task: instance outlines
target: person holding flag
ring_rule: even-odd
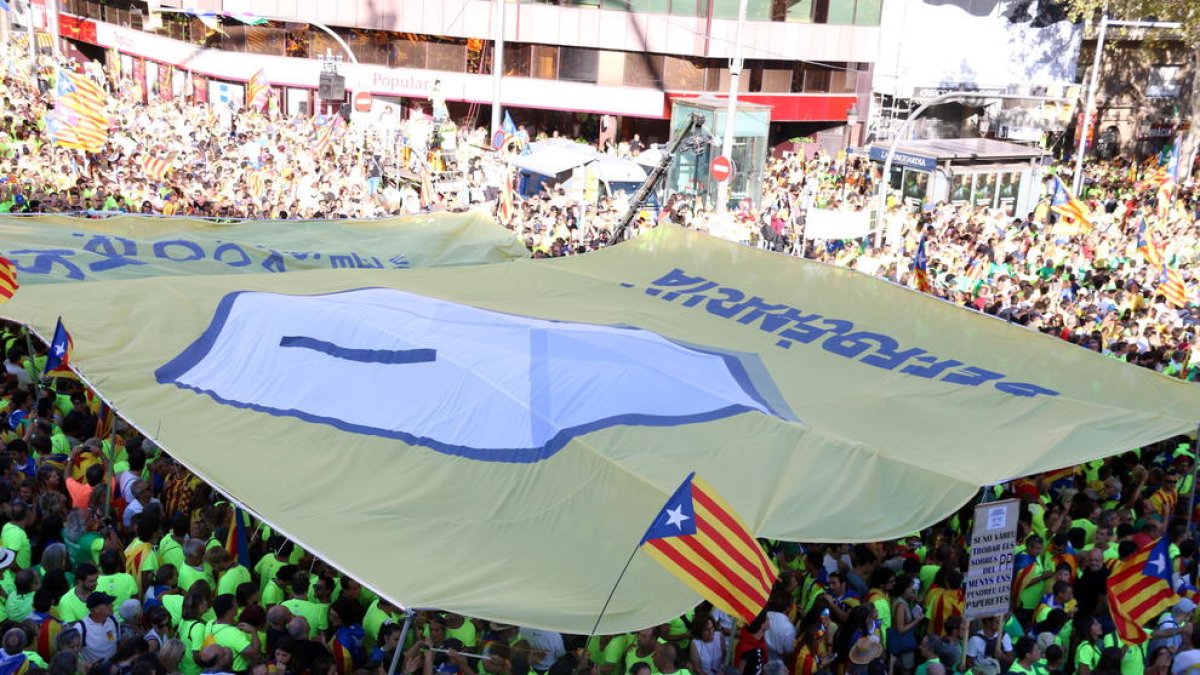
[[[928,269],[928,259],[926,249],[926,237],[922,233],[913,262],[913,277],[915,286],[917,290],[923,293],[928,293],[932,292],[932,286],[930,280]]]
[[[1054,175],[1053,180],[1054,184],[1051,199],[1051,210],[1073,222],[1084,232],[1090,232],[1094,227],[1089,210],[1085,204],[1076,197],[1070,194],[1060,177]]]
[[[1046,572],[1040,561],[1044,546],[1044,541],[1039,535],[1031,534],[1026,538],[1024,551],[1017,553],[1014,559],[1014,571],[1011,602],[1015,616],[1022,626],[1032,627],[1034,613],[1042,599],[1044,582],[1054,576],[1053,571]]]

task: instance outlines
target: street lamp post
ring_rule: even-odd
[[[849,172],[850,154],[849,154],[853,140],[853,131],[858,119],[858,113],[857,104],[855,101],[848,109],[846,115],[846,129],[844,135],[844,147],[845,151],[844,155],[842,171],[841,198],[844,202]]]

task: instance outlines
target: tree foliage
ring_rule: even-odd
[[[1200,48],[1200,1],[1194,0],[1062,0],[1072,19],[1096,20],[1105,11],[1109,18],[1128,20],[1146,20],[1179,22],[1184,24],[1180,34],[1191,46]]]

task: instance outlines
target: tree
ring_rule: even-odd
[[[1180,35],[1193,47],[1200,47],[1200,3],[1187,0],[1062,0],[1071,18],[1089,20],[1099,17],[1103,11],[1111,18],[1133,20],[1150,20],[1180,22],[1184,25]]]

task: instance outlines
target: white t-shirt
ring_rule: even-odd
[[[782,660],[790,654],[794,648],[797,636],[795,627],[785,614],[777,612],[767,612],[767,628],[764,638],[769,650],[769,661],[775,661]]]
[[[119,625],[115,618],[109,617],[101,623],[94,622],[90,616],[85,616],[76,624],[82,629],[84,645],[80,652],[85,661],[97,661],[113,657],[116,653],[120,635]]]
[[[977,634],[970,637],[968,642],[966,654],[968,658],[977,659],[985,657],[991,658],[992,654],[985,654],[987,643],[983,637]],[[1013,648],[1010,637],[1007,633],[1000,633],[1000,651],[1003,653],[1011,652]]]

